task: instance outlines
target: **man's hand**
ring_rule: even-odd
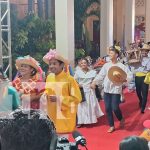
[[[124,83],[128,81],[125,79],[121,81],[125,82]]]
[[[115,76],[116,80],[119,80],[124,83],[125,82],[127,82],[127,80],[122,78],[123,77],[119,74],[118,74],[116,75]]]
[[[57,96],[55,95],[47,95],[48,100],[50,100],[52,102],[56,102],[57,100]]]

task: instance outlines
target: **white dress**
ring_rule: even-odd
[[[86,73],[85,73],[80,69],[81,70],[77,70],[74,77],[79,84],[83,86],[83,90],[85,95],[86,101],[82,102],[78,105],[78,110],[77,112],[78,122],[76,123],[81,124],[89,124],[96,123],[98,118],[104,115],[101,109],[95,94],[95,90],[94,90],[90,88],[90,84],[91,84],[93,79],[94,79],[96,75],[96,71],[92,70],[90,70]]]

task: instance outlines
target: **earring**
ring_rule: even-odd
[[[35,74],[36,71],[34,69],[31,73],[32,75]]]

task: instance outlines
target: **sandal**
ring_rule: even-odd
[[[111,133],[115,131],[115,127],[110,127],[108,131],[106,132]]]
[[[80,128],[82,127],[82,124],[79,124],[75,127]]]

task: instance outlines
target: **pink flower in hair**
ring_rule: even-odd
[[[51,60],[51,59],[56,57],[56,50],[54,49],[50,49],[48,53],[44,56],[46,59]]]

